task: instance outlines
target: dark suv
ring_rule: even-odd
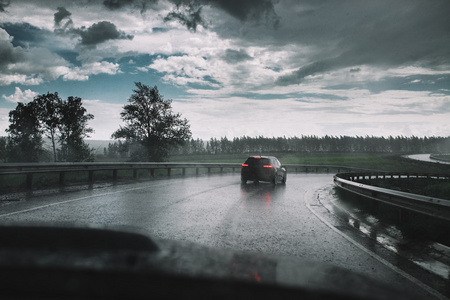
[[[286,168],[283,166],[281,164],[277,158],[272,156],[253,156],[248,158],[242,165],[241,172],[241,181],[244,185],[249,179],[255,182],[261,181],[272,182],[273,184],[277,184],[277,182],[286,183],[287,173]]]

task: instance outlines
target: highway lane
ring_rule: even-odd
[[[326,262],[364,274],[381,281],[411,290],[427,299],[432,299],[433,285],[427,276],[422,277],[415,269],[403,270],[395,266],[407,264],[397,256],[387,252],[375,242],[361,237],[344,222],[327,210],[319,201],[317,190],[332,189],[332,174],[289,174],[287,184],[274,186],[265,183],[241,185],[239,174],[229,174],[200,177],[177,178],[119,185],[107,185],[71,192],[57,191],[45,193],[31,193],[22,201],[17,201],[1,206],[0,222],[57,222],[102,226],[123,226],[142,229],[155,238],[191,242],[210,247],[292,256],[311,261]],[[437,299],[444,299],[442,292],[437,294]]]

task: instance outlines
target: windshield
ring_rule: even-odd
[[[98,0],[80,1],[0,0],[0,223],[67,224],[71,226],[116,226],[137,229],[156,240],[186,243],[216,249],[287,257],[336,266],[404,290],[410,289],[420,296],[443,299],[448,295],[450,245],[448,165],[450,150],[450,2],[446,0],[381,1],[355,0]],[[272,270],[260,275],[258,258],[249,263],[238,254],[233,254],[226,273],[230,277],[264,282],[267,278],[288,282],[291,273],[278,271],[290,263],[267,262]],[[380,188],[422,196],[397,199]],[[409,160],[406,155],[425,155],[427,162]],[[261,171],[244,169],[244,165],[264,167]]]

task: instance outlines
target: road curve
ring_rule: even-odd
[[[448,162],[440,160],[433,159],[429,156],[432,154],[415,154],[411,155],[406,155],[405,157],[410,159],[422,161],[427,162],[442,164],[450,164],[450,162]]]
[[[210,247],[292,256],[307,260],[330,263],[356,272],[363,273],[383,282],[411,290],[427,299],[446,299],[441,293],[436,293],[426,284],[421,284],[426,278],[415,279],[395,266],[404,263],[398,256],[388,253],[371,240],[357,240],[362,238],[321,205],[317,190],[332,189],[333,174],[289,174],[287,184],[274,186],[266,183],[241,185],[238,174],[199,177],[177,178],[133,183],[122,185],[108,185],[72,192],[61,190],[44,193],[34,192],[17,201],[4,202],[0,209],[0,222],[43,222],[66,223],[101,226],[125,226],[147,231],[153,238],[192,242]]]

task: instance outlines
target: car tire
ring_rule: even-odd
[[[281,180],[282,184],[286,184],[287,176],[288,175],[285,175],[282,180],[282,182]]]
[[[276,174],[275,174],[271,182],[272,182],[273,185],[277,185]]]
[[[241,178],[241,182],[242,184],[246,184],[247,183],[247,179],[243,178]]]

